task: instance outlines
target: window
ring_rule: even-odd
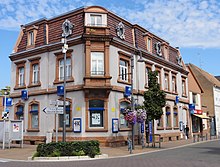
[[[173,93],[177,93],[176,86],[176,77],[174,76],[172,76],[172,91]]]
[[[59,80],[64,80],[64,59],[60,59],[59,62]],[[66,60],[66,79],[72,78],[71,77],[71,60],[72,59],[68,58]]]
[[[36,58],[29,59],[30,63],[30,79],[28,87],[39,86],[40,86],[40,61],[39,61],[41,57],[34,57]]]
[[[126,101],[122,101],[121,103],[120,101],[120,122],[119,120],[120,124],[120,129],[127,128],[128,128],[128,122],[125,120],[123,112],[125,108],[127,108],[130,104],[130,103]]]
[[[157,128],[159,129],[163,128],[163,120],[164,116],[162,115],[160,119],[156,120],[158,121],[157,124],[158,127]]]
[[[157,74],[158,84],[161,84],[161,74],[159,69],[155,70],[157,71],[158,75]]]
[[[145,86],[148,87],[149,79],[149,73],[151,70],[151,68],[150,67],[146,67],[145,70]]]
[[[167,128],[171,127],[171,114],[170,107],[166,107],[166,126]]]
[[[174,107],[173,110],[173,127],[178,127],[178,111],[176,107]]]
[[[164,80],[164,89],[167,91],[169,91],[169,74],[167,73],[165,73]]]
[[[56,77],[54,83],[54,84],[61,83],[64,81],[64,55],[61,53],[59,52],[54,54],[57,56],[56,61]],[[72,54],[71,54],[73,50],[71,50],[71,49],[67,51],[66,56],[66,82],[70,82],[74,81],[72,72]]]
[[[185,96],[186,96],[186,83],[185,79],[182,79],[182,95]]]
[[[90,15],[91,21],[91,25],[94,26],[101,26],[102,24],[102,15],[96,15],[92,14]]]
[[[104,100],[89,100],[89,127],[104,127]]]
[[[71,127],[71,106],[70,105],[66,105],[66,127],[69,128]],[[63,128],[63,117],[64,119],[63,115],[64,114],[59,114],[59,128]],[[64,106],[60,106],[58,107],[62,107]]]
[[[35,32],[31,31],[27,34],[29,34],[28,37],[28,45],[34,45],[34,33]]]
[[[24,67],[19,67],[21,68],[18,68],[19,73],[19,77],[18,84],[20,86],[24,86]]]
[[[128,62],[124,60],[120,59],[119,68],[120,72],[119,76],[121,81],[129,82],[128,81]]]
[[[196,93],[192,93],[193,103],[193,104],[198,105],[198,95]]]
[[[15,113],[15,119],[18,120],[24,120],[24,105],[18,104],[17,106],[16,104]]]
[[[22,89],[26,87],[25,82],[25,65],[26,61],[22,61],[18,62],[15,62],[16,66],[17,66],[16,69],[16,75],[15,84],[15,88],[13,89]]]
[[[147,50],[150,52],[152,52],[152,42],[151,38],[148,37],[147,40]]]
[[[35,130],[39,131],[39,103],[35,101],[32,101],[29,105],[29,121],[28,126],[30,131],[32,130],[37,131]]]
[[[91,75],[104,75],[104,53],[102,52],[91,52]]]
[[[39,74],[39,65],[37,64],[35,64],[32,66],[33,70],[33,76],[32,80],[33,78],[32,83],[37,84],[39,81],[39,76],[38,78]]]

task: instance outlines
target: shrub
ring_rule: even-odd
[[[34,156],[44,157],[48,157],[65,156],[80,156],[87,155],[93,158],[96,155],[100,154],[99,141],[96,141],[92,140],[90,141],[83,141],[65,142],[59,142],[55,143],[39,144],[37,147],[37,151]]]

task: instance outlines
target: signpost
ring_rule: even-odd
[[[64,103],[63,101],[57,100],[50,100],[50,105],[56,105],[53,107],[45,107],[43,108],[43,112],[45,112],[47,114],[55,114],[56,118],[55,121],[56,119],[56,142],[58,142],[58,114],[62,114],[64,113],[64,109],[63,105]],[[65,106],[70,105],[69,101],[65,101]],[[62,106],[62,107],[60,107],[58,106]]]

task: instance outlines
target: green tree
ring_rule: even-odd
[[[6,86],[6,88],[5,86],[6,90],[2,89],[0,90],[0,94],[3,95],[5,95],[5,90],[7,93],[7,95],[10,95],[10,86]]]
[[[166,95],[164,91],[160,89],[160,85],[158,84],[158,80],[157,75],[158,77],[158,72],[156,71],[150,71],[148,77],[148,90],[144,92],[144,105],[147,115],[147,121],[152,121],[152,127],[154,127],[154,121],[160,119],[163,113],[163,112],[162,108],[165,107],[166,99]],[[153,128],[152,132],[154,137],[154,129],[155,128]],[[153,144],[154,142],[154,138],[153,136]]]

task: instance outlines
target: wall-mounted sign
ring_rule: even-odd
[[[118,119],[117,118],[113,118],[112,121],[112,133],[118,133],[119,128]]]
[[[81,122],[81,118],[73,118],[73,132],[76,133],[81,133],[81,129],[82,127]]]

